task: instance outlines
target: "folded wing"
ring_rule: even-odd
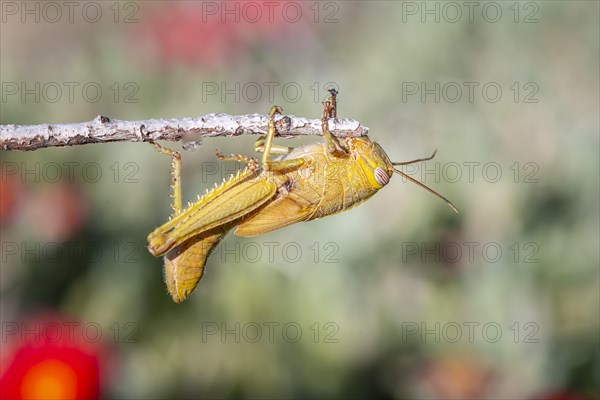
[[[298,222],[304,221],[308,219],[314,211],[314,207],[305,207],[300,205],[295,201],[287,197],[280,197],[251,216],[248,220],[244,220],[237,228],[234,233],[238,237],[251,237],[263,234],[292,224]]]

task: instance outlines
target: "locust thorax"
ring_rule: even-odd
[[[376,190],[380,189],[388,183],[394,171],[393,166],[390,160],[379,144],[373,142],[366,136],[348,139],[347,143],[350,149],[366,176],[371,186]]]

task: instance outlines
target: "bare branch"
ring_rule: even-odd
[[[185,141],[196,143],[203,137],[232,136],[247,134],[266,134],[267,128],[268,116],[257,114],[235,116],[219,113],[214,113],[199,117],[172,119],[142,120],[135,121],[115,120],[99,115],[92,121],[80,123],[29,125],[0,125],[0,150],[35,150],[39,148],[122,141],[135,142],[152,140]],[[321,121],[317,119],[309,119],[288,115],[275,117],[278,137],[291,137],[301,135],[321,135]],[[357,121],[349,119],[329,119],[330,132],[339,137],[356,137],[368,134],[368,128],[363,126]]]

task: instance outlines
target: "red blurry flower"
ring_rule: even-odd
[[[147,5],[141,12],[132,37],[133,41],[131,51],[141,50],[150,56],[148,62],[155,63],[157,59],[165,65],[186,64],[208,68],[218,68],[248,56],[248,51],[263,47],[269,43],[286,42],[285,33],[294,33],[289,39],[294,41],[295,45],[301,42],[307,28],[306,24],[297,24],[296,17],[310,18],[295,2],[283,2],[261,1],[245,2],[237,0],[215,2],[172,2]]]
[[[2,167],[0,167],[0,227],[8,224],[11,220],[17,207],[20,185],[18,179],[11,175]]]
[[[3,348],[0,383],[0,399],[94,399],[99,397],[100,385],[100,357],[103,352],[102,345],[90,342],[80,330],[76,329],[79,323],[58,317],[34,319],[25,322],[12,324],[3,322]]]
[[[201,3],[189,2],[180,2],[150,7],[141,17],[139,27],[136,33],[134,46],[148,51],[165,64],[179,63],[215,67],[231,61],[233,55],[239,50],[239,39],[234,25],[218,18],[208,18],[203,12]]]

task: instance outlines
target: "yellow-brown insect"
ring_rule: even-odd
[[[429,160],[433,157],[398,163],[391,162],[381,147],[366,136],[346,138],[341,141],[329,132],[328,119],[336,116],[336,92],[332,90],[331,95],[324,103],[322,126],[325,142],[294,148],[273,145],[275,130],[274,115],[283,113],[280,107],[274,106],[269,114],[269,129],[266,137],[262,137],[255,143],[255,150],[263,153],[261,163],[254,159],[242,156],[224,157],[218,153],[220,159],[241,161],[249,164],[246,168],[218,186],[184,210],[181,205],[180,154],[153,143],[158,150],[171,156],[173,161],[173,206],[173,214],[171,219],[148,235],[148,249],[155,256],[164,256],[166,284],[169,292],[175,302],[180,303],[193,291],[202,276],[207,258],[218,243],[232,228],[236,228],[234,235],[242,237],[252,237],[299,222],[329,216],[351,208],[368,199],[389,182],[394,171],[445,200],[456,211],[455,207],[445,198],[393,167]],[[277,159],[271,159],[270,154],[282,154]]]

